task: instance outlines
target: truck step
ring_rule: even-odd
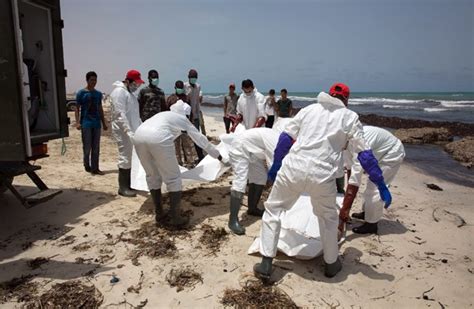
[[[61,193],[62,191],[63,190],[55,189],[45,189],[47,190],[40,191],[36,193],[29,195],[24,198],[25,203],[24,203],[26,208],[29,208],[39,203],[45,202],[46,201]]]

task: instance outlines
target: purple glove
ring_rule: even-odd
[[[385,208],[389,207],[392,201],[391,194],[384,181],[383,173],[378,164],[377,160],[374,156],[372,150],[366,150],[358,153],[358,160],[360,161],[361,165],[366,172],[369,176],[369,178],[373,183],[377,185],[380,195],[381,199],[385,202]]]
[[[283,131],[280,135],[277,145],[274,151],[274,158],[272,166],[269,171],[268,176],[269,180],[273,182],[275,180],[276,176],[276,175],[282,164],[282,161],[284,158],[288,153],[292,146],[294,142],[293,138],[291,136],[284,132]]]
[[[372,150],[367,150],[360,152],[358,155],[358,161],[359,159],[361,165],[365,171],[369,176],[369,179],[375,184],[377,184],[384,181],[382,170],[380,168],[377,160],[373,154]]]

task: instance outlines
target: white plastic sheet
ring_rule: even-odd
[[[278,250],[282,252],[288,256],[300,259],[311,259],[322,254],[322,246],[320,238],[318,218],[314,215],[312,204],[309,196],[302,195],[290,210],[282,213],[281,218],[282,223],[279,240],[277,246]],[[260,252],[260,239],[258,236],[248,250],[248,255]],[[342,206],[343,194],[338,194],[336,200],[339,210]],[[340,243],[344,241],[342,237]]]

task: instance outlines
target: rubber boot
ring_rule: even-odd
[[[171,219],[170,224],[177,227],[185,225],[189,222],[189,217],[185,217],[181,216],[180,212],[181,196],[181,191],[177,191],[179,192],[169,192],[170,202],[170,211]]]
[[[119,172],[118,176],[119,186],[118,194],[122,196],[129,197],[134,197],[136,196],[136,192],[130,188],[131,176],[131,169],[120,169],[119,167]]]
[[[346,193],[345,192],[344,187],[344,177],[339,177],[341,178],[336,178],[336,181],[337,193],[342,194]]]
[[[354,233],[361,234],[377,234],[378,230],[378,224],[376,223],[371,223],[365,222],[364,224],[358,227],[353,228],[352,230]]]
[[[238,214],[241,206],[241,202],[243,198],[243,194],[244,193],[232,190],[231,191],[230,208],[230,212],[228,226],[230,230],[234,233],[238,235],[242,235],[245,234],[245,228],[240,225],[238,218]]]
[[[258,208],[258,204],[260,200],[264,187],[263,185],[259,185],[252,183],[250,185],[249,183],[248,200],[248,207],[247,214],[250,215],[254,216],[261,217],[263,216],[264,210]]]
[[[362,212],[358,213],[354,213],[350,216],[353,218],[361,220],[365,220],[365,212],[364,211]]]
[[[325,273],[324,273],[326,277],[330,278],[334,277],[337,273],[341,271],[342,267],[342,264],[339,258],[337,258],[337,260],[333,263],[329,264],[325,264]]]
[[[272,262],[273,258],[263,256],[262,259],[261,263],[259,263],[255,264],[253,268],[255,276],[258,278],[262,279],[264,281],[268,281],[270,278],[272,270]]]
[[[166,216],[163,210],[161,196],[161,189],[157,189],[159,190],[150,190],[150,191],[155,208],[155,220],[157,223]]]

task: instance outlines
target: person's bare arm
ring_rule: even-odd
[[[224,97],[224,116],[226,116],[227,106],[228,108],[228,102],[227,97]]]
[[[80,117],[79,113],[80,111],[80,106],[77,102],[75,110],[75,125],[77,130],[81,130]]]
[[[102,104],[101,103],[99,110],[101,120],[102,124],[104,130],[106,131],[108,130],[108,126],[106,124],[103,108]]]

